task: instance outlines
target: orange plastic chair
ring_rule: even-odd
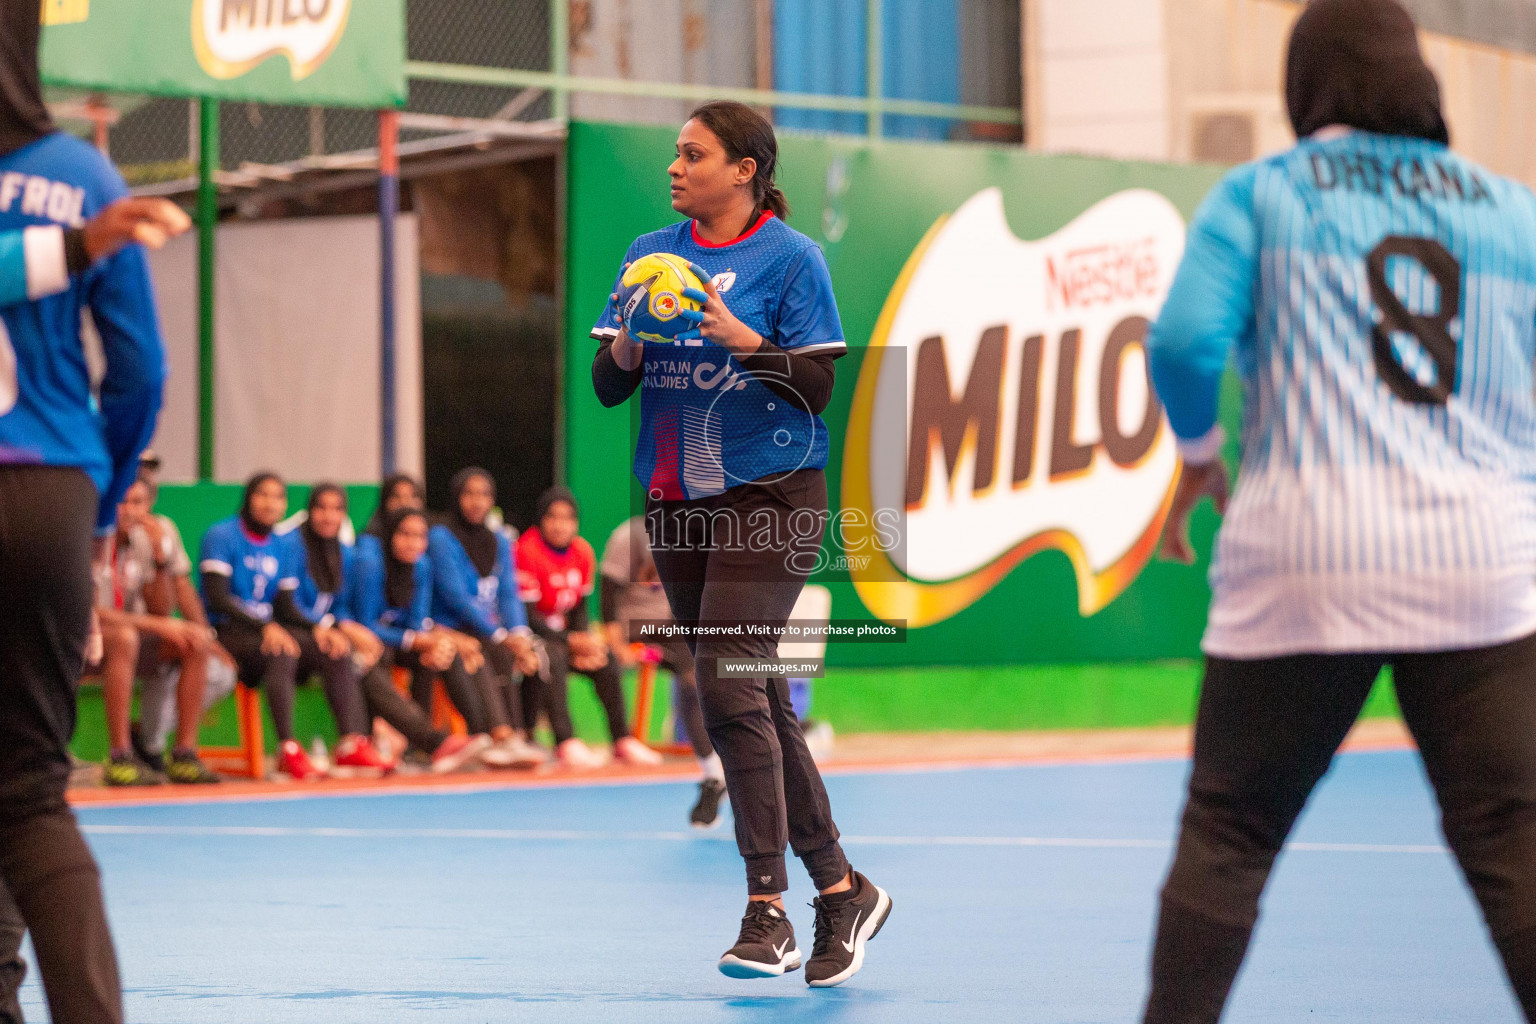
[[[246,687],[243,683],[237,683],[234,693],[240,739],[240,746],[200,746],[200,756],[210,768],[223,774],[262,780],[266,774],[263,716],[258,690]]]
[[[652,715],[655,688],[661,656],[660,650],[649,645],[635,643],[630,646],[638,664],[635,711],[631,729],[634,735],[653,749],[664,754],[683,755],[693,754],[691,746],[672,742],[652,743],[649,738],[649,727]]]
[[[450,700],[440,678],[434,681],[432,699],[431,716],[434,728],[457,735],[468,735],[467,722]],[[392,681],[396,689],[405,696],[411,696],[411,685],[412,679],[410,670],[397,666],[393,669]]]

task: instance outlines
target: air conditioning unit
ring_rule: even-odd
[[[1188,158],[1193,161],[1232,164],[1242,163],[1288,148],[1294,144],[1294,137],[1280,97],[1276,94],[1222,93],[1194,97],[1187,103],[1188,121]]]

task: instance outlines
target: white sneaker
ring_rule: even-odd
[[[595,751],[578,738],[573,738],[560,743],[557,749],[557,757],[563,766],[574,769],[590,769],[602,767],[606,762],[602,755]]]
[[[632,765],[643,766],[660,765],[663,761],[663,756],[632,736],[625,736],[614,742],[614,754],[617,759]]]
[[[479,753],[479,758],[482,764],[489,768],[498,769],[510,768],[514,763],[515,757],[512,751],[508,749],[504,742],[494,742]]]
[[[499,744],[512,756],[511,766],[515,768],[535,768],[550,761],[550,754],[542,747],[515,734]]]
[[[441,774],[457,771],[476,758],[492,745],[492,738],[484,733],[471,736],[450,735],[432,755],[431,772]]]
[[[833,751],[835,736],[833,728],[829,722],[819,720],[803,726],[803,733],[809,750],[815,760],[820,761],[830,756]]]
[[[479,754],[481,762],[490,768],[533,768],[545,763],[550,758],[546,751],[514,734],[488,747]]]

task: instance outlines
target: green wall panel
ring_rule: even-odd
[[[834,508],[838,508],[844,433],[863,352],[895,280],[930,226],[984,188],[1001,188],[1011,230],[1021,239],[1041,238],[1062,228],[1094,203],[1129,188],[1148,188],[1166,197],[1186,219],[1219,176],[1219,169],[1040,155],[1003,147],[862,141],[782,133],[780,162],[783,187],[794,209],[789,224],[817,239],[827,256],[851,353],[838,364],[837,390],[825,417],[833,443],[827,478]],[[674,129],[574,122],[570,133],[566,365],[566,452],[568,479],[583,502],[582,531],[599,549],[610,530],[634,509],[640,492],[629,471],[639,402],[604,410],[591,392],[590,364],[597,345],[587,335],[605,302],[624,252],[634,237],[678,219],[670,207],[665,169],[673,155]],[[1152,561],[1126,591],[1096,615],[1085,617],[1078,611],[1077,582],[1066,555],[1047,550],[1027,560],[964,612],[929,627],[911,630],[901,645],[839,644],[827,654],[833,666],[1083,662],[1196,657],[1209,596],[1205,561],[1186,567]],[[830,572],[818,580],[832,588],[836,617],[868,617],[846,573]],[[1199,550],[1207,553],[1218,520],[1206,507],[1196,514],[1192,530]],[[1235,420],[1237,393],[1230,380],[1223,417]]]

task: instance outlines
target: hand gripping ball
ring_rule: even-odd
[[[699,311],[702,306],[682,293],[687,287],[704,291],[704,285],[690,269],[686,259],[666,253],[657,253],[642,257],[632,262],[623,275],[617,295],[619,314],[630,337],[644,342],[673,343],[678,335],[696,326],[693,322],[680,315],[683,310]]]

